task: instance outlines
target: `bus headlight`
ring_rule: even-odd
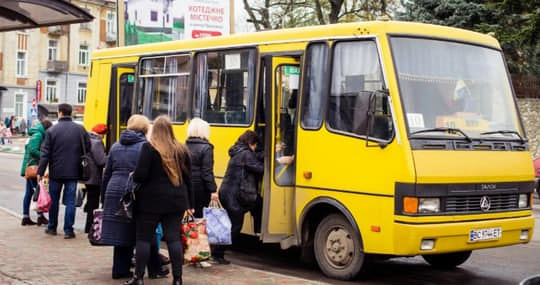
[[[519,197],[518,208],[524,208],[528,207],[528,195],[526,194],[520,194]]]
[[[419,198],[418,201],[418,213],[436,213],[440,212],[440,199],[438,198]]]

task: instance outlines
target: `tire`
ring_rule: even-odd
[[[422,256],[426,262],[428,262],[432,266],[436,268],[449,269],[454,268],[464,263],[471,255],[472,251],[465,251],[461,252],[449,253],[444,254],[424,255]]]
[[[323,219],[317,227],[314,239],[314,254],[320,269],[326,276],[342,280],[351,280],[358,276],[364,265],[365,260],[360,233],[354,230],[347,219],[343,216],[339,214],[332,214]]]

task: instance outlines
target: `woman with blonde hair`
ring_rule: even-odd
[[[108,155],[107,161],[103,178],[100,197],[103,204],[104,211],[101,242],[105,245],[114,245],[113,257],[112,278],[115,279],[132,277],[132,273],[130,272],[131,260],[133,256],[133,247],[135,244],[135,223],[126,221],[114,215],[120,208],[119,201],[124,193],[126,182],[130,173],[135,169],[141,148],[146,140],[146,135],[150,126],[149,121],[145,116],[139,115],[134,115],[129,118],[127,125],[127,129],[121,133],[119,141],[113,144]]]
[[[194,199],[191,182],[191,162],[188,149],[175,139],[172,129],[172,124],[170,118],[163,115],[155,118],[149,142],[143,144],[133,176],[134,182],[139,183],[140,187],[136,194],[134,213],[136,224],[136,258],[135,277],[124,284],[143,284],[144,271],[150,255],[150,250],[156,225],[161,222],[172,265],[173,277],[173,285],[182,285],[182,275],[183,253],[180,233],[182,214],[188,209],[192,210]]]

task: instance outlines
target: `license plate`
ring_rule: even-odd
[[[502,229],[499,227],[495,228],[478,229],[470,230],[469,238],[469,242],[483,241],[488,240],[500,239],[502,236]]]

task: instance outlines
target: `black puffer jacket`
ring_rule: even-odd
[[[222,204],[227,210],[239,212],[249,210],[242,207],[236,199],[242,177],[242,165],[245,165],[245,171],[248,171],[247,175],[256,175],[257,177],[261,177],[264,171],[264,164],[262,160],[258,159],[256,153],[250,150],[247,144],[238,142],[229,149],[229,154],[230,158],[224,178],[219,190],[219,197]]]
[[[195,203],[194,207],[195,211],[195,217],[202,217],[202,208],[208,206],[211,197],[211,193],[216,192],[217,187],[215,182],[213,170],[214,163],[213,146],[205,139],[191,137],[186,140],[186,145],[191,153],[191,159],[192,167],[191,171],[192,175],[192,185],[195,196]]]

